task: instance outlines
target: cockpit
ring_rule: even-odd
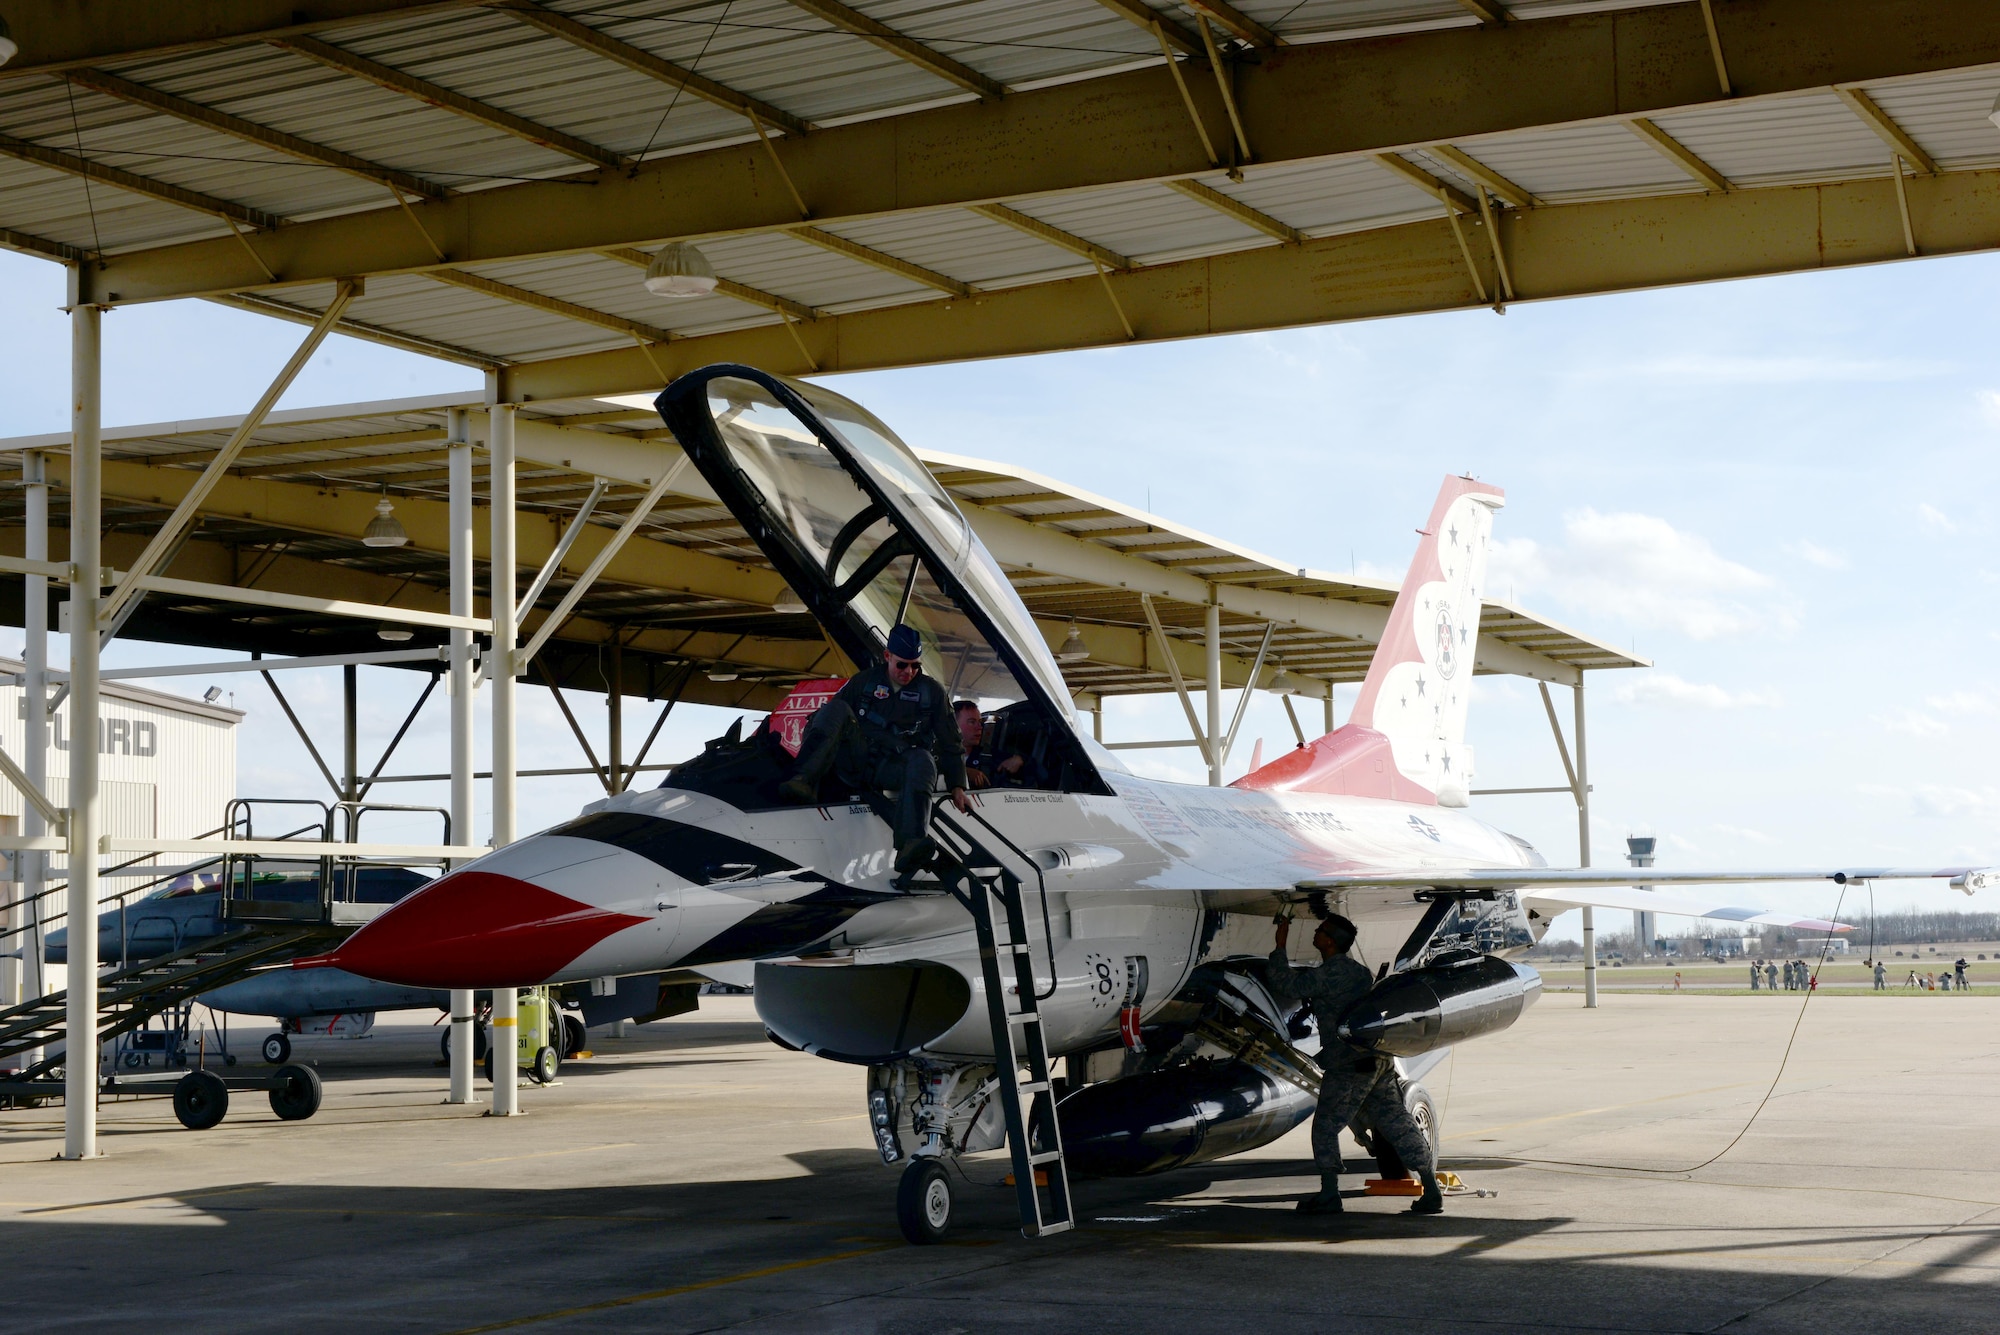
[[[1104,783],[1070,723],[1071,699],[1040,629],[960,511],[913,452],[873,415],[835,393],[740,366],[715,366],[684,375],[659,396],[657,407],[696,468],[814,617],[828,639],[855,668],[879,661],[891,627],[906,623],[920,635],[922,669],[956,701],[973,701],[984,720],[984,747],[1002,758],[1019,757],[1008,784],[1058,791],[1105,792]],[[785,706],[748,736],[725,736],[668,780],[670,787],[699,787],[740,806],[771,806],[798,744],[778,723]]]

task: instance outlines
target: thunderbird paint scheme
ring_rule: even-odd
[[[1359,926],[1355,954],[1381,981],[1341,1026],[1346,1043],[1396,1054],[1414,1077],[1450,1043],[1506,1027],[1538,993],[1534,971],[1505,958],[1536,941],[1563,908],[1588,903],[1834,931],[1837,924],[1629,888],[1630,872],[1549,868],[1529,845],[1468,814],[1471,757],[1463,741],[1487,553],[1500,490],[1464,477],[1444,481],[1349,722],[1220,789],[1139,778],[1074,726],[1071,701],[1042,633],[947,494],[884,424],[836,394],[739,366],[716,366],[682,377],[659,397],[660,412],[696,469],[853,665],[873,662],[898,619],[921,633],[925,672],[987,712],[990,736],[1027,758],[1024,786],[980,790],[972,818],[938,815],[961,832],[939,873],[899,887],[878,797],[821,791],[822,806],[786,806],[776,794],[792,756],[774,729],[719,741],[659,790],[622,795],[444,876],[377,918],[324,961],[372,978],[424,987],[500,988],[755,959],[758,1013],[780,1043],[868,1068],[869,1111],[885,1161],[909,1160],[900,1209],[905,1233],[922,1241],[943,1233],[951,1210],[940,1161],[1009,1143],[1019,1166],[1049,1159],[1055,1134],[1009,1099],[1057,1109],[1062,1155],[1049,1174],[1150,1172],[1267,1144],[1311,1114],[1318,1042],[1258,981],[1274,913],[1340,911]],[[1987,881],[1978,869],[1645,873],[1654,885],[1946,875],[1970,891]],[[1013,885],[1024,972],[1003,974],[981,956],[975,896],[1004,898]],[[1040,1056],[1067,1059],[1064,1078],[1036,1081]]]

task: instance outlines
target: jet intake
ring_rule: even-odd
[[[1199,1060],[1138,1075],[1085,1086],[1061,1101],[1057,1109],[1066,1160],[1071,1172],[1092,1176],[1133,1176],[1161,1172],[1250,1150],[1277,1140],[1312,1115],[1317,1100],[1303,1088],[1237,1061]]]
[[[867,1065],[895,1062],[945,1034],[963,1017],[971,1001],[971,986],[957,970],[935,963],[916,962],[907,964],[835,965],[757,963],[753,993],[759,1016],[772,1035],[786,1045],[828,1059]]]
[[[1338,1027],[1339,1038],[1353,1047],[1407,1058],[1505,1029],[1539,996],[1542,984],[1536,970],[1495,956],[1469,954],[1389,976],[1347,1010]]]

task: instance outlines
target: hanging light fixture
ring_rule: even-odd
[[[407,532],[394,515],[394,508],[385,493],[379,500],[375,510],[375,517],[370,520],[361,539],[364,546],[374,548],[391,548],[405,546],[409,540]]]
[[[1296,685],[1280,659],[1273,658],[1275,672],[1267,689],[1272,693],[1281,695],[1296,693]]]
[[[4,18],[0,18],[0,66],[7,64],[19,51],[18,45],[12,37]]]
[[[706,672],[706,676],[711,682],[724,683],[736,681],[739,677],[739,673],[722,665],[716,665]]]
[[[773,611],[780,614],[792,615],[803,614],[808,610],[803,600],[787,586],[779,595],[773,605]]]
[[[705,296],[714,292],[718,281],[716,272],[704,255],[692,243],[674,242],[667,245],[652,258],[643,283],[649,292],[662,297],[677,299]]]
[[[1082,638],[1078,624],[1073,621],[1069,626],[1067,635],[1057,651],[1056,657],[1059,663],[1075,663],[1089,660],[1090,653]]]
[[[377,636],[381,641],[397,643],[406,642],[413,638],[413,630],[408,626],[392,623],[383,623],[378,626]]]

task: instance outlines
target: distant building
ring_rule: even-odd
[[[101,757],[101,832],[114,837],[190,839],[208,834],[223,823],[225,804],[236,795],[236,728],[244,716],[241,711],[116,680],[104,683],[95,740]],[[26,753],[26,705],[19,660],[0,659],[0,747],[19,762]],[[77,733],[67,700],[55,712],[47,761],[49,798],[59,807],[69,804],[70,753]],[[149,857],[136,868],[103,877],[99,899],[104,903],[158,875]],[[0,781],[0,834],[20,834],[24,800],[12,785]],[[0,958],[0,1003],[19,997],[22,974],[20,960]],[[0,912],[8,928],[27,923],[25,908]],[[19,883],[9,883],[0,897],[16,899]],[[59,966],[50,970],[49,987],[61,987]],[[60,893],[43,903],[58,912],[64,903]],[[51,856],[51,865],[60,869],[63,857]],[[18,942],[11,938],[5,948],[10,954]],[[106,866],[129,858],[109,857]],[[2,875],[16,876],[10,864]]]

